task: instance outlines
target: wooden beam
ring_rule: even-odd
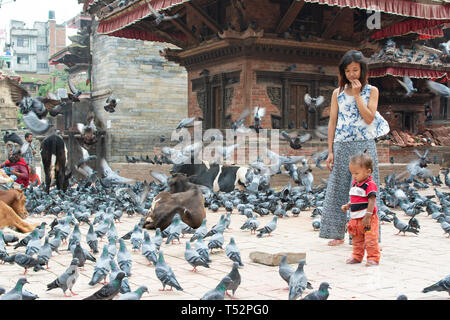
[[[185,24],[177,19],[170,19],[171,23],[187,36],[190,40],[196,44],[200,43],[199,42],[199,41],[195,35],[195,34],[191,32]]]
[[[222,28],[221,27],[217,22],[210,18],[206,12],[200,7],[191,1],[187,2],[186,5],[190,7],[198,16],[212,31],[216,33],[218,32],[222,32]]]
[[[343,8],[340,8],[338,12],[336,12],[336,14],[332,20],[327,26],[325,30],[323,32],[321,36],[321,38],[327,39],[331,38],[331,37],[336,30],[335,29],[336,24],[342,14],[344,10]]]
[[[140,21],[132,26],[147,32],[149,31],[165,39],[167,39],[168,42],[173,44],[181,48],[185,48],[187,45],[185,42],[172,36],[166,32],[158,29],[153,26],[150,22],[142,21]]]
[[[282,33],[288,30],[288,29],[291,25],[300,12],[303,7],[305,3],[305,1],[301,0],[293,0],[290,7],[289,8],[279,22],[277,27],[276,29],[276,33]]]

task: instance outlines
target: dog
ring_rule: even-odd
[[[13,209],[16,214],[21,218],[24,219],[28,216],[28,212],[25,206],[26,198],[22,190],[15,189],[11,189],[9,190],[0,190],[0,200]]]
[[[34,230],[39,224],[30,224],[22,220],[12,207],[6,204],[4,201],[0,200],[0,229],[7,227],[15,229],[19,232],[24,233],[28,233]]]

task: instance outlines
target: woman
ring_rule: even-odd
[[[368,69],[366,59],[360,51],[350,50],[342,58],[339,65],[339,88],[335,89],[332,95],[328,131],[328,146],[329,154],[326,161],[328,169],[331,171],[328,182],[319,237],[329,239],[333,239],[327,243],[332,246],[343,244],[344,240],[347,217],[342,213],[341,206],[349,202],[349,192],[351,185],[352,177],[348,168],[349,164],[349,159],[352,155],[366,151],[374,162],[374,169],[373,176],[376,184],[379,185],[378,160],[377,156],[375,138],[385,134],[390,130],[387,123],[377,112],[379,92],[377,88],[368,84]],[[377,207],[380,207],[380,198],[376,197]]]
[[[21,184],[25,187],[28,187],[29,183],[29,169],[26,162],[21,156],[20,150],[12,151],[11,156],[5,162],[0,165],[0,168],[8,168],[8,174],[12,177],[14,176],[16,179],[13,178],[17,184]]]

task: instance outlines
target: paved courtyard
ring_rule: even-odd
[[[239,228],[247,218],[235,210],[231,217],[231,230],[224,231],[225,246],[233,235],[240,250],[245,266],[239,269],[243,281],[236,292],[236,298],[252,300],[288,299],[287,285],[278,274],[278,267],[268,266],[252,262],[248,254],[253,251],[288,252],[305,252],[307,263],[304,270],[314,289],[318,289],[320,283],[325,280],[331,284],[329,300],[391,300],[404,293],[410,299],[450,299],[449,295],[444,292],[421,293],[423,288],[434,283],[450,273],[449,265],[450,253],[450,239],[445,236],[439,224],[425,213],[418,215],[421,227],[419,236],[408,232],[406,236],[398,235],[392,223],[382,224],[382,258],[379,266],[367,268],[364,264],[348,265],[344,262],[351,255],[352,249],[347,237],[344,245],[336,247],[327,246],[327,240],[318,237],[318,231],[313,231],[311,214],[312,210],[304,211],[297,217],[279,219],[277,228],[271,237],[258,238],[249,231],[243,231]],[[215,287],[230,270],[233,262],[226,257],[225,251],[215,251],[211,256],[212,262],[209,269],[198,267],[198,273],[191,272],[191,267],[184,258],[185,243],[191,236],[187,235],[179,244],[167,245],[163,243],[161,247],[167,263],[171,266],[184,291],[169,291],[161,292],[162,286],[156,275],[154,266],[149,266],[145,257],[139,252],[132,252],[130,241],[125,241],[133,259],[132,274],[129,280],[131,291],[141,285],[146,285],[150,292],[143,295],[142,299],[165,299],[170,300],[199,299],[209,290]],[[25,289],[36,294],[43,300],[77,300],[88,296],[98,290],[102,285],[89,286],[95,263],[87,261],[85,267],[73,289],[78,295],[67,299],[59,288],[46,292],[46,285],[51,282],[67,268],[71,260],[71,253],[67,250],[67,244],[61,244],[62,255],[54,254],[49,263],[50,270],[35,272],[30,269],[26,276],[30,283],[25,285]],[[0,285],[9,290],[14,286],[18,278],[23,276],[24,269],[14,264],[0,265]],[[130,231],[139,220],[141,216],[135,215],[129,218],[125,213],[120,222],[115,224],[120,237]],[[224,212],[223,208],[217,212],[207,212],[208,230],[218,221],[220,214]],[[32,216],[26,220],[32,223],[44,221],[50,223],[55,216]],[[83,235],[82,246],[88,248],[85,238],[88,229],[88,225],[82,224],[80,228]],[[262,227],[272,219],[273,215],[258,218]],[[408,222],[408,217],[399,210],[395,210],[401,220]],[[433,188],[420,191],[421,194],[434,194]],[[107,240],[98,244],[100,253]],[[14,251],[13,245],[6,248],[11,255]],[[449,188],[445,186],[438,189],[449,193]],[[24,252],[26,248],[20,247],[16,252]],[[150,234],[154,235],[155,230],[149,230]],[[47,224],[46,232],[50,231]]]

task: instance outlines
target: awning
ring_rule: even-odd
[[[386,75],[398,76],[402,77],[407,76],[411,78],[420,78],[429,79],[433,80],[438,79],[445,77],[446,81],[449,81],[450,74],[446,71],[432,70],[412,68],[396,67],[382,67],[384,68],[369,69],[369,78],[382,77]]]
[[[131,7],[124,10],[111,17],[101,21],[100,22],[97,30],[99,34],[107,34],[109,35],[114,32],[120,30],[129,26],[152,15],[147,3],[144,0],[141,4],[135,7]],[[156,10],[168,9],[185,2],[190,0],[152,0],[151,3],[152,7]]]
[[[450,15],[450,4],[429,4],[419,3],[407,0],[304,0],[305,2],[323,4],[334,6],[356,8],[360,9],[380,11],[386,13],[419,18],[426,19],[440,20],[443,19],[449,19]]]
[[[118,30],[108,34],[108,36],[112,36],[122,38],[149,41],[164,42],[168,42],[168,40],[164,38],[160,37],[149,31],[145,31],[141,30],[133,29],[133,27],[129,27],[124,29]],[[171,36],[180,40],[185,41],[187,40],[187,37],[183,34],[171,34]]]
[[[429,38],[439,37],[443,37],[443,32],[441,28],[442,26],[446,26],[450,21],[450,19],[442,20],[435,20],[415,19],[411,19],[413,20],[404,21],[394,24],[384,29],[378,31],[371,35],[370,39],[376,40],[390,37],[403,35],[411,33],[417,33],[420,35],[426,36]]]

